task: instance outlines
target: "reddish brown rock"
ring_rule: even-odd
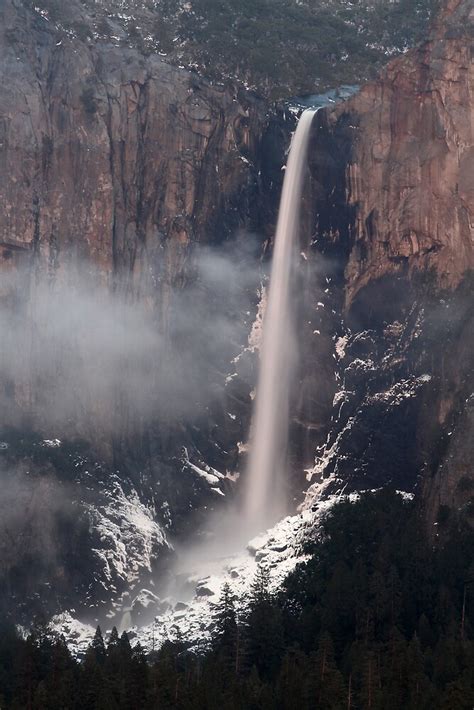
[[[347,490],[391,484],[408,490],[421,487],[431,532],[443,505],[453,515],[474,505],[472,474],[468,467],[472,456],[472,412],[474,328],[474,68],[472,57],[474,31],[474,5],[472,0],[446,0],[427,42],[390,63],[375,83],[366,86],[349,100],[317,115],[309,164],[312,174],[317,260],[321,252],[327,257],[334,293],[339,292],[342,319],[334,333],[346,342],[337,372],[340,386],[327,443],[319,451],[313,479],[318,484],[309,492],[318,495],[320,481],[333,479],[335,490]]]
[[[0,100],[0,261],[4,265],[34,257],[38,269],[53,271],[60,269],[66,256],[94,262],[105,279],[119,278],[122,285],[166,304],[168,286],[183,279],[189,244],[224,237],[228,231],[244,224],[248,216],[248,188],[256,179],[257,169],[249,163],[262,132],[265,116],[258,101],[237,95],[232,87],[214,87],[189,72],[166,64],[157,55],[145,57],[135,51],[100,43],[90,43],[58,34],[51,29],[48,22],[16,0],[5,0],[0,9],[0,79],[2,86]]]
[[[390,63],[378,82],[366,86],[352,99],[327,113],[327,131],[337,133],[343,131],[350,144],[345,177],[347,204],[352,210],[353,221],[350,230],[348,259],[345,272],[347,306],[353,301],[357,293],[371,282],[389,274],[402,274],[433,270],[440,288],[454,289],[474,263],[474,66],[472,60],[474,8],[471,0],[449,0],[441,13],[429,39],[423,46]],[[335,240],[341,233],[337,230],[327,235]]]

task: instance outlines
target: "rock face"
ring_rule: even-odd
[[[346,176],[347,202],[355,210],[350,239],[350,251],[346,269],[346,304],[350,305],[360,290],[370,282],[390,274],[411,274],[415,271],[434,271],[439,288],[455,289],[474,262],[473,244],[474,234],[472,215],[474,197],[472,92],[474,81],[471,46],[474,18],[472,3],[451,1],[447,4],[429,40],[419,49],[390,64],[377,83],[366,87],[354,99],[327,116],[330,130],[344,130],[351,141],[351,154]]]
[[[261,104],[246,96],[238,97],[231,88],[213,87],[188,72],[165,64],[157,55],[145,58],[136,51],[62,37],[60,42],[47,21],[17,0],[3,1],[0,46],[3,91],[0,105],[1,195],[0,236],[2,262],[33,257],[43,270],[59,270],[65,258],[91,259],[108,279],[120,279],[120,286],[162,302],[169,287],[184,278],[190,243],[217,240],[246,223],[252,191],[248,187],[256,180],[257,170],[247,160],[254,157],[265,124]]]
[[[325,224],[327,238],[337,240],[346,239],[348,258],[345,273],[347,307],[367,284],[387,275],[412,274],[416,271],[433,271],[440,288],[454,289],[474,263],[472,214],[474,195],[472,160],[473,156],[473,117],[472,106],[473,68],[470,42],[473,30],[474,11],[470,2],[448,2],[429,39],[422,47],[389,64],[379,82],[367,86],[353,99],[323,116],[322,141],[326,131],[336,138],[340,151],[346,150],[345,177],[346,203],[352,212],[351,225]]]
[[[439,504],[458,507],[470,499],[469,485],[465,484],[463,496],[452,492],[466,473],[472,418],[469,411],[473,380],[474,167],[472,42],[474,10],[471,0],[451,0],[445,4],[426,44],[391,63],[376,84],[369,85],[347,102],[317,115],[311,160],[318,248],[335,267],[330,274],[336,283],[343,323],[334,323],[339,391],[335,400],[334,425],[327,443],[321,450],[313,474],[321,477],[309,496],[316,494],[324,480],[334,477],[347,487],[375,486],[389,480],[400,487],[413,488],[421,475],[431,523],[435,522]]]

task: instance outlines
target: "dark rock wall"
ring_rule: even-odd
[[[41,268],[60,269],[63,259],[72,256],[94,260],[106,278],[120,278],[120,285],[163,301],[163,291],[183,278],[190,243],[221,239],[247,222],[259,166],[253,163],[265,124],[265,110],[257,100],[239,94],[232,88],[213,87],[184,70],[171,67],[155,56],[145,57],[132,50],[65,39],[59,43],[45,20],[13,0],[2,2],[1,65],[3,91],[1,101],[1,214],[0,237],[5,250],[33,252]]]
[[[474,10],[470,1],[447,1],[427,43],[388,65],[377,83],[368,86],[350,100],[317,115],[310,164],[312,176],[315,233],[315,260],[326,259],[338,303],[332,325],[334,342],[344,337],[334,355],[338,388],[330,434],[317,459],[310,499],[334,477],[338,490],[371,487],[389,482],[410,491],[421,479],[431,526],[437,519],[439,504],[457,509],[470,502],[469,485],[457,485],[465,473],[471,438],[469,410],[473,383],[473,285],[474,249],[473,137],[472,122],[473,68],[471,56]]]

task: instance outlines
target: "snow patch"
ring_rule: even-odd
[[[57,439],[46,439],[41,442],[41,446],[43,447],[50,448],[58,448],[62,445],[60,440],[56,438]]]
[[[204,468],[201,468],[190,461],[187,448],[183,446],[183,461],[184,467],[189,469],[203,479],[211,486],[215,487],[218,482],[226,477],[223,474],[208,465],[204,465]],[[222,491],[218,490],[220,495],[224,495]],[[219,489],[213,488],[211,489],[216,491]]]
[[[106,580],[110,583],[116,582],[118,578],[130,584],[138,581],[142,573],[152,571],[154,561],[163,547],[170,547],[163,530],[153,518],[153,513],[140,500],[134,488],[126,494],[118,478],[114,478],[111,488],[106,494],[106,502],[101,505],[88,507],[91,524],[99,538],[100,546],[91,550],[100,560]]]
[[[374,394],[368,401],[371,402],[386,402],[393,406],[396,406],[400,404],[405,400],[416,396],[421,386],[431,380],[431,376],[428,374],[424,374],[418,377],[406,379],[396,383],[392,387],[385,391]]]
[[[345,335],[338,338],[337,338],[335,346],[337,356],[340,360],[344,358],[345,356],[345,350],[348,343],[349,339],[348,335]]]
[[[71,651],[78,657],[82,657],[90,644],[95,633],[95,629],[91,625],[85,624],[77,620],[69,612],[65,612],[52,618],[50,626],[53,632],[64,637]]]

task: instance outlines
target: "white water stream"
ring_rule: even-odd
[[[291,293],[295,248],[299,234],[301,203],[304,180],[307,169],[307,153],[312,121],[315,114],[315,110],[307,110],[302,114],[292,140],[284,181],[275,240],[267,304],[263,326],[263,334],[260,355],[260,370],[250,442],[250,451],[244,507],[244,522],[250,531],[263,529],[286,511],[284,484],[287,465],[287,446],[289,422],[289,396],[295,351],[296,340],[292,322]]]

